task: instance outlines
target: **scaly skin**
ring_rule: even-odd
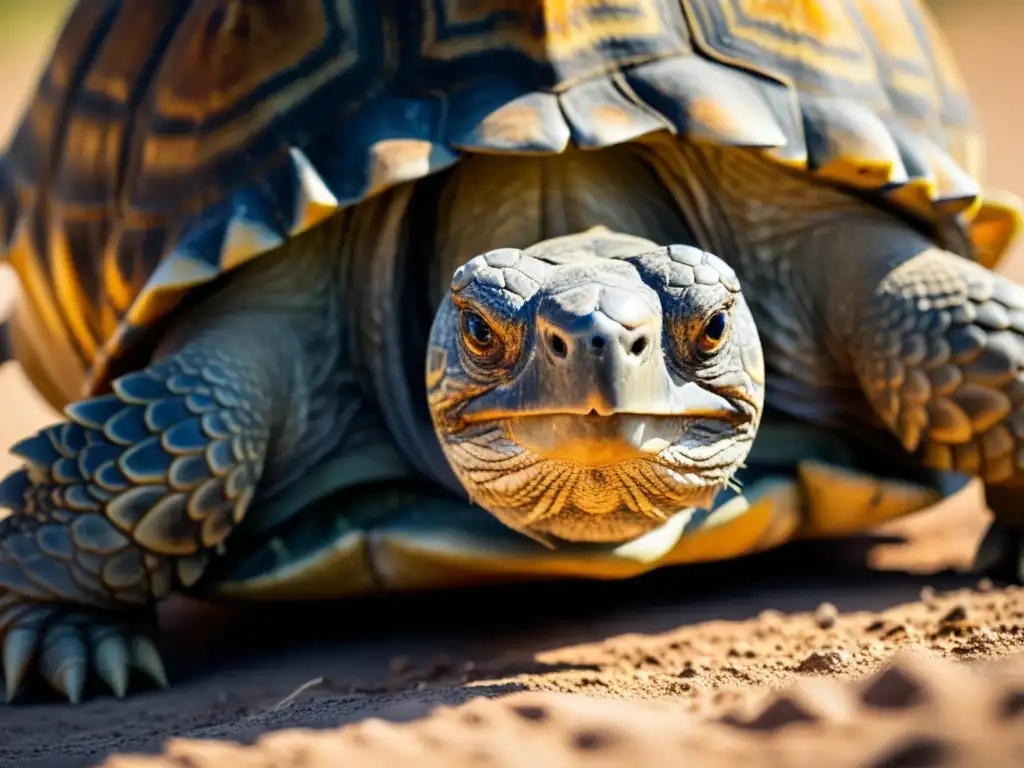
[[[134,666],[165,686],[167,678],[151,638],[155,604],[172,592],[194,586],[257,502],[291,487],[328,457],[337,462],[349,438],[364,448],[369,431],[351,434],[368,408],[361,395],[345,389],[353,375],[344,354],[343,272],[352,253],[338,246],[350,227],[340,219],[237,271],[220,291],[182,316],[162,340],[149,367],[115,380],[112,394],[77,402],[66,409],[67,419],[14,447],[26,466],[0,484],[0,502],[14,511],[0,526],[0,627],[7,695],[14,698],[34,670],[72,702],[80,700],[91,671],[122,697]],[[763,365],[756,335],[733,272],[715,257],[687,247],[660,248],[643,239],[596,231],[539,245],[533,256],[507,250],[476,258],[456,275],[456,290],[439,312],[429,359],[432,403],[460,477],[489,511],[530,535],[622,541],[656,525],[681,506],[706,506],[741,464],[752,444],[761,410]],[[586,463],[582,450],[604,450],[604,459],[585,473],[601,486],[570,499],[556,502],[516,481],[521,464],[490,468],[491,485],[464,461],[468,445],[492,422],[498,408],[516,424],[506,437],[520,442],[519,459],[548,452],[550,460],[534,480],[557,488],[568,456]],[[453,311],[453,301],[489,317],[502,342],[499,358],[487,350],[458,364],[466,314]],[[568,346],[551,367],[530,366],[556,337]],[[565,267],[541,263],[557,251]],[[470,431],[455,431],[453,423],[476,422]],[[454,368],[435,367],[447,355]]]
[[[13,512],[0,523],[0,631],[7,698],[16,697],[33,669],[73,703],[81,699],[91,669],[120,697],[127,691],[132,666],[164,686],[168,681],[152,639],[155,604],[172,592],[190,588],[201,579],[211,559],[246,516],[254,497],[271,495],[338,442],[336,408],[346,404],[333,372],[339,361],[336,264],[316,249],[321,235],[312,234],[295,247],[312,246],[306,259],[299,253],[272,256],[242,270],[220,291],[170,328],[146,369],[115,379],[111,394],[73,403],[64,410],[67,419],[12,447],[26,465],[0,483],[0,504]]]
[[[977,564],[1024,580],[1024,351],[1024,287],[958,254],[938,247],[936,242],[883,209],[794,173],[785,173],[752,153],[678,146],[667,149],[663,170],[669,187],[709,201],[700,240],[733,263],[749,297],[768,361],[768,403],[797,416],[848,428],[888,430],[909,452],[930,468],[977,476],[984,481],[995,520]]]
[[[246,514],[262,472],[270,435],[274,386],[267,365],[275,356],[267,348],[236,343],[252,331],[227,323],[193,337],[182,349],[143,370],[116,380],[114,394],[75,403],[66,410],[69,421],[48,428],[13,447],[13,453],[25,461],[26,468],[9,476],[0,487],[0,500],[14,512],[0,524],[0,630],[7,630],[4,646],[5,682],[9,698],[15,696],[38,650],[40,673],[73,702],[82,696],[90,655],[100,677],[120,696],[126,691],[129,659],[163,685],[167,679],[145,631],[152,622],[151,604],[177,589],[191,586],[202,576],[209,554]]]
[[[905,235],[902,249],[890,244],[875,273],[865,268],[858,285],[857,300],[849,305],[850,329],[848,341],[858,378],[871,405],[904,446],[930,467],[973,475],[985,481],[987,503],[995,515],[993,526],[979,552],[978,565],[1024,580],[1024,287],[950,252],[915,243]]]
[[[715,492],[726,484],[749,452],[757,427],[763,395],[761,351],[754,326],[731,269],[713,255],[683,246],[660,248],[650,241],[597,230],[554,239],[522,251],[506,247],[478,256],[457,271],[432,325],[427,377],[434,424],[448,460],[472,499],[510,526],[540,539],[550,535],[568,541],[625,541],[653,529],[682,507],[709,508]]]

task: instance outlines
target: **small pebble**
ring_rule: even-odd
[[[952,624],[962,622],[967,619],[967,613],[966,608],[962,605],[956,605],[945,615],[940,620],[940,624]]]
[[[983,593],[991,593],[994,589],[994,585],[993,581],[989,578],[986,577],[979,580],[976,586],[977,591]]]
[[[835,672],[841,670],[850,661],[850,655],[847,651],[840,649],[825,649],[818,651],[812,651],[798,666],[796,671],[813,673],[824,672]]]
[[[931,586],[923,586],[920,592],[920,601],[925,604],[926,607],[933,608],[937,607],[937,597],[935,589]]]
[[[824,602],[817,607],[814,612],[814,620],[818,627],[822,629],[829,629],[834,626],[838,617],[838,609],[832,603]]]
[[[899,623],[892,623],[887,626],[880,636],[882,640],[894,641],[900,639],[906,638],[909,634],[906,626]]]

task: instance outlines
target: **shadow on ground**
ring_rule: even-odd
[[[843,611],[876,611],[917,599],[925,584],[945,589],[972,584],[977,576],[949,571],[924,577],[898,572],[879,572],[866,565],[870,549],[894,539],[874,536],[836,542],[805,542],[729,563],[669,569],[624,582],[568,582],[473,589],[300,606],[212,605],[177,600],[164,611],[166,659],[174,684],[169,692],[140,688],[122,703],[100,693],[76,709],[55,703],[0,708],[0,762],[22,766],[90,765],[113,752],[158,750],[169,735],[247,741],[269,730],[287,727],[323,728],[373,717],[402,721],[419,717],[437,703],[454,704],[476,696],[503,696],[523,688],[516,676],[540,676],[587,667],[544,663],[535,658],[545,651],[602,641],[624,634],[654,635],[705,621],[743,621],[770,609],[785,612],[810,611],[826,599]]]

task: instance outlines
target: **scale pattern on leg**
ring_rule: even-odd
[[[128,665],[140,667],[161,683],[166,682],[160,660],[145,629],[152,620],[152,604],[178,588],[193,586],[203,573],[209,554],[243,517],[260,478],[271,427],[267,371],[232,354],[240,342],[218,333],[199,337],[180,353],[114,382],[112,394],[78,402],[66,408],[67,421],[45,429],[11,449],[26,465],[0,483],[0,503],[14,512],[0,524],[0,635],[4,636],[4,672],[9,697],[14,695],[35,659],[44,678],[74,701],[80,698],[90,657],[96,671],[120,696],[126,690]]]
[[[909,451],[918,452],[924,462],[935,469],[957,471],[979,476],[987,483],[1024,482],[1024,287],[952,253],[930,248],[898,264],[880,281],[855,318],[852,351],[854,368],[873,407]]]

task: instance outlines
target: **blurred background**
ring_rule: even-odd
[[[1001,187],[1024,197],[1024,140],[1020,139],[1024,102],[1024,0],[933,0],[929,3],[943,27],[971,90],[988,139],[988,162],[987,185]],[[0,0],[0,140],[5,145],[48,55],[51,43],[72,0]],[[0,415],[0,474],[14,465],[4,448],[56,417],[26,385],[16,365],[0,368],[0,395],[3,405]],[[1002,270],[1018,279],[1024,279],[1024,243],[1020,243]],[[13,281],[6,271],[0,273],[0,312],[4,309],[13,291]]]

